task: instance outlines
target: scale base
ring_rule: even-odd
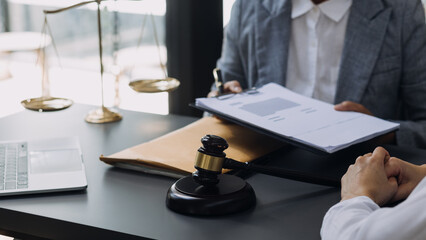
[[[46,111],[54,111],[61,110],[67,108],[73,104],[73,101],[68,99],[63,98],[47,97],[41,97],[37,98],[34,98],[28,99],[21,101],[22,106],[28,109],[41,112]]]
[[[119,121],[122,119],[122,115],[116,112],[105,107],[101,107],[101,108],[90,111],[88,115],[86,116],[85,121],[91,123],[106,123]]]
[[[256,202],[255,194],[253,189],[250,185],[240,178],[232,175],[226,175],[222,174],[218,176],[219,182],[216,186],[210,187],[203,186],[197,183],[189,176],[182,178],[172,185],[167,194],[166,204],[168,208],[176,212],[189,215],[208,216],[214,216],[230,214],[246,210],[254,206]]]

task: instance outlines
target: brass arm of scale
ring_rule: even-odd
[[[221,172],[222,170],[223,163],[225,159],[225,157],[221,157],[209,155],[203,153],[198,151],[196,156],[195,165],[194,165],[197,169],[201,169],[210,171],[215,172]]]
[[[72,5],[68,7],[58,9],[54,10],[44,10],[42,11],[46,14],[53,14],[61,12],[74,8],[85,5],[91,3],[95,3],[95,2],[99,4],[103,0],[91,0],[93,1],[88,1],[82,2]]]

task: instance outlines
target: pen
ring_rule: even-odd
[[[215,80],[215,84],[218,91],[219,96],[220,95],[224,93],[224,85],[221,73],[221,70],[219,68],[215,68],[214,70],[213,68],[213,75]]]

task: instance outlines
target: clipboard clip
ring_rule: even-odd
[[[233,97],[237,95],[252,95],[260,93],[257,89],[253,87],[254,88],[247,89],[241,92],[237,93],[229,93],[216,96],[217,99],[220,100],[225,100]]]

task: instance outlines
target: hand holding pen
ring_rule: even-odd
[[[224,94],[233,93],[237,93],[242,92],[242,88],[239,82],[236,80],[229,81],[225,83],[223,82],[221,73],[220,69],[216,68],[213,71],[213,73],[217,90],[211,91],[208,95],[208,97],[215,97]]]

